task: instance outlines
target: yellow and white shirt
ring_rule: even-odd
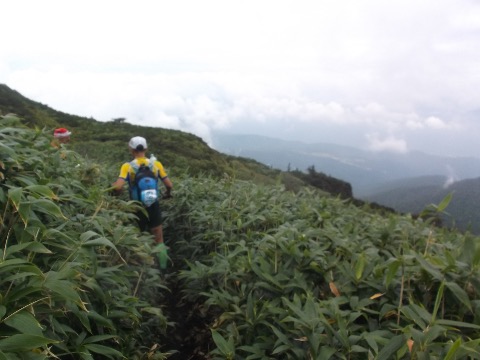
[[[130,162],[126,162],[121,166],[119,177],[127,181],[129,186],[134,183],[135,175],[135,170]],[[168,177],[168,176],[162,164],[156,159],[153,164],[153,169],[152,169],[154,173],[158,178],[162,180]],[[145,157],[141,158],[137,158],[133,161],[139,166],[143,165],[150,166],[150,160]]]

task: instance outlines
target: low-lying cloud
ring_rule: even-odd
[[[74,12],[70,2],[25,0],[6,2],[2,9],[6,15],[0,24],[0,32],[7,34],[0,50],[0,81],[28,97],[61,111],[104,121],[122,117],[135,124],[176,129],[194,133],[209,143],[212,130],[219,130],[266,135],[310,142],[331,142],[383,151],[402,152],[415,149],[453,154],[479,154],[480,150],[475,134],[480,132],[478,122],[478,90],[480,86],[477,46],[480,23],[480,4],[472,0],[422,1],[407,0],[323,1],[249,1],[229,3],[219,0],[169,2],[146,0],[137,6],[125,1],[74,1]],[[22,20],[7,15],[22,12]]]
[[[244,88],[221,82],[224,77],[209,76],[205,74],[156,74],[151,76],[127,74],[66,73],[58,69],[51,69],[48,73],[33,70],[14,73],[10,79],[21,89],[29,89],[24,95],[34,100],[42,102],[58,110],[103,121],[121,117],[134,124],[175,129],[193,133],[210,143],[212,130],[240,129],[246,123],[243,133],[255,133],[255,123],[261,124],[265,132],[274,137],[279,135],[279,128],[289,127],[289,138],[300,139],[304,136],[295,132],[300,129],[311,128],[311,137],[305,140],[310,142],[315,141],[315,132],[319,134],[318,141],[343,142],[342,135],[355,128],[357,132],[356,146],[362,146],[375,151],[388,151],[403,152],[408,151],[408,135],[424,132],[427,143],[429,136],[451,132],[458,124],[450,123],[434,115],[420,114],[410,111],[403,113],[376,102],[352,106],[339,100],[323,101],[310,96],[296,94],[276,96],[258,91],[251,94]],[[334,127],[338,130],[330,132],[332,139],[321,138],[325,133],[324,129]],[[35,86],[31,86],[32,79]]]
[[[377,132],[372,134],[367,134],[366,138],[368,142],[368,148],[373,151],[378,152],[385,152],[404,153],[408,152],[407,142],[403,139],[395,138],[397,137],[390,135],[385,137],[381,137]]]

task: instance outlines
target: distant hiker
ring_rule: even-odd
[[[71,132],[69,131],[65,128],[58,128],[54,130],[54,138],[51,143],[52,146],[56,148],[60,148],[61,144],[65,144],[69,142],[70,138]]]
[[[128,183],[129,187],[130,198],[142,202],[147,211],[148,217],[141,211],[137,213],[138,221],[138,225],[141,231],[149,229],[158,245],[155,248],[161,268],[166,268],[168,256],[163,237],[162,217],[159,200],[158,180],[161,180],[166,188],[165,198],[171,197],[171,192],[173,185],[160,162],[156,160],[153,156],[149,159],[146,158],[147,145],[146,138],[137,136],[130,139],[128,145],[134,160],[127,162],[122,165],[118,179],[112,185],[115,191],[120,192],[125,184]]]

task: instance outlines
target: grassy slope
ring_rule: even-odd
[[[21,117],[24,124],[30,127],[44,128],[49,131],[58,126],[67,127],[73,132],[71,148],[84,156],[93,160],[112,165],[115,169],[130,156],[126,144],[132,135],[144,136],[149,141],[149,147],[162,162],[170,174],[211,175],[217,177],[229,176],[244,180],[251,180],[260,184],[274,184],[279,182],[285,184],[288,189],[296,190],[305,185],[303,181],[291,174],[270,168],[254,160],[237,157],[228,156],[212,149],[199,137],[182,131],[133,125],[122,121],[100,122],[90,118],[86,118],[57,111],[43,104],[33,101],[4,85],[0,83],[0,114],[13,113]]]
[[[292,359],[325,358],[324,350],[347,355],[352,359],[364,359],[367,351],[378,354],[378,359],[386,359],[397,350],[407,357],[406,339],[412,337],[417,355],[449,355],[459,334],[464,342],[479,336],[468,328],[478,323],[478,253],[477,241],[469,237],[467,241],[452,234],[432,234],[432,230],[404,217],[381,218],[354,207],[346,207],[344,201],[316,197],[313,193],[293,195],[272,187],[255,187],[245,183],[238,186],[227,181],[197,181],[190,179],[179,186],[179,196],[172,200],[176,202],[171,214],[174,226],[166,226],[167,231],[175,230],[175,252],[191,250],[193,266],[182,274],[193,296],[207,296],[208,302],[204,298],[194,299],[195,304],[205,300],[205,306],[220,309],[226,317],[218,319],[218,333],[226,337],[238,329],[235,341],[239,353],[246,356],[259,348],[248,347],[254,342],[264,342],[264,354],[272,350]],[[72,216],[71,227],[76,230],[78,217]],[[100,218],[95,206],[91,206],[92,217]],[[452,318],[456,327],[467,327],[463,332],[452,329]],[[445,307],[437,315],[438,306],[444,298]],[[259,316],[251,326],[251,313]],[[195,288],[206,283],[212,289]],[[55,170],[55,166],[44,166],[47,171]],[[231,298],[238,302],[232,311]],[[398,306],[404,292],[405,304]],[[92,223],[89,218],[85,223],[88,230]],[[225,161],[245,161],[228,157]],[[286,339],[284,344],[278,341],[281,336]],[[177,253],[181,261],[187,257]],[[63,220],[59,219],[59,226],[64,226]],[[404,276],[409,285],[404,287]],[[29,237],[37,236],[33,230]],[[72,215],[77,207],[71,207]]]
[[[150,149],[164,165],[170,176],[186,174],[194,176],[213,176],[217,178],[230,177],[242,180],[250,180],[257,184],[264,185],[282,184],[289,190],[297,191],[307,185],[312,186],[334,196],[352,197],[351,184],[321,173],[305,174],[298,171],[286,172],[272,168],[252,159],[227,155],[221,153],[211,148],[199,137],[182,131],[161,128],[132,125],[118,118],[109,122],[102,122],[57,111],[43,104],[31,100],[4,85],[0,84],[0,114],[12,112],[20,116],[28,127],[36,126],[51,131],[54,127],[63,126],[73,131],[70,147],[83,156],[108,166],[113,178],[122,163],[130,157],[126,144],[132,135],[144,136],[148,140]],[[393,209],[377,204],[371,204],[376,208],[390,212]],[[364,201],[353,199],[357,205],[363,205]]]

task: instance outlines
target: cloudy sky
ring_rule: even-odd
[[[0,0],[0,81],[29,98],[64,112],[106,121],[122,117],[135,124],[183,130],[200,136],[210,144],[212,131],[257,134],[309,142],[328,142],[381,151],[401,151],[420,150],[435,154],[480,156],[480,2],[476,0],[177,0],[81,0]]]

